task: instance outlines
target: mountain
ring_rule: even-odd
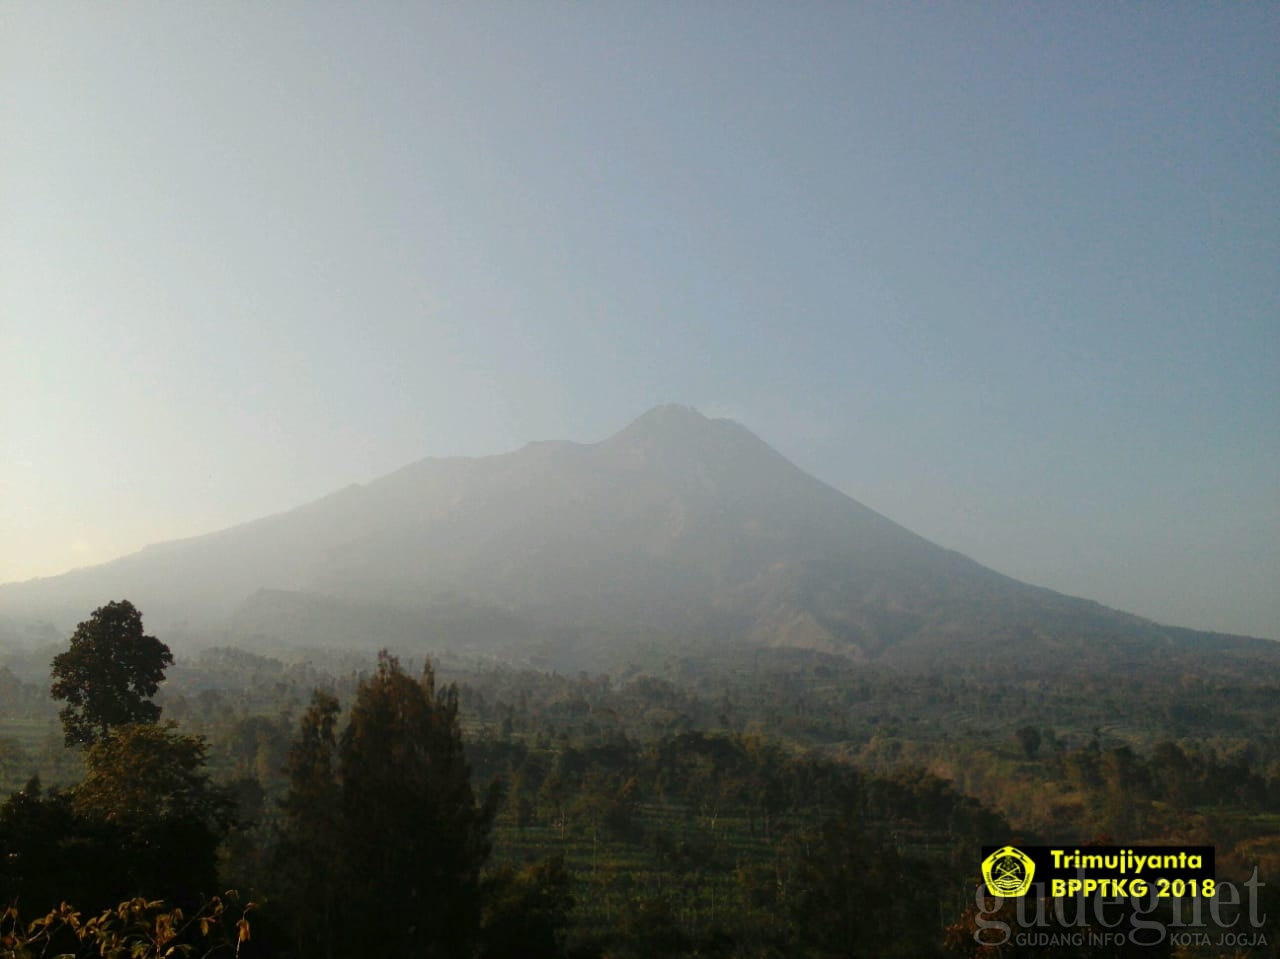
[[[54,577],[0,587],[0,615],[72,625],[106,600],[128,597],[143,610],[152,632],[221,640],[358,645],[458,645],[513,654],[553,648],[564,654],[625,650],[637,641],[799,647],[829,654],[907,665],[1135,665],[1204,651],[1269,660],[1280,644],[1171,628],[1011,579],[919,537],[797,468],[740,424],[663,405],[600,443],[537,442],[511,453],[483,458],[426,459],[362,486],[352,486],[297,509],[204,536],[156,545],[113,562]]]

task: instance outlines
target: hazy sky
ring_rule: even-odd
[[[8,3],[0,5],[0,581],[44,575],[280,510],[429,455],[490,454],[545,437],[597,441],[660,401],[739,419],[810,472],[915,531],[1013,576],[1169,622],[1280,638],[1280,4],[551,3]]]

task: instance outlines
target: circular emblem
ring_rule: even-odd
[[[1014,846],[1006,846],[997,850],[985,859],[982,864],[982,873],[989,891],[996,896],[1012,898],[1022,896],[1030,889],[1035,869],[1035,861]]]

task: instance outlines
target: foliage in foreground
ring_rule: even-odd
[[[14,906],[0,914],[0,959],[35,959],[52,955],[60,959],[97,956],[106,959],[153,959],[180,957],[204,959],[238,956],[252,935],[248,914],[254,907],[253,903],[238,907],[234,891],[224,897],[215,897],[188,915],[180,908],[169,908],[162,900],[130,899],[87,919],[67,903],[43,916],[25,923]]]

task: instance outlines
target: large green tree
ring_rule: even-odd
[[[218,891],[217,848],[234,820],[234,805],[227,791],[211,782],[205,767],[205,746],[202,740],[180,734],[172,724],[131,724],[120,727],[85,751],[85,779],[68,790],[45,793],[35,778],[0,807],[0,907],[19,900],[25,910],[39,913],[66,901],[91,912],[130,896],[162,897],[186,909]]]
[[[291,909],[318,920],[315,942],[297,944],[315,955],[406,957],[459,957],[471,954],[478,945],[485,892],[480,874],[490,851],[490,830],[498,796],[492,791],[483,803],[474,794],[462,743],[456,687],[437,690],[430,663],[418,680],[406,674],[395,657],[382,653],[375,674],[361,682],[344,732],[335,739],[336,701],[321,693],[314,699],[289,760],[291,785],[283,806],[286,817],[284,850],[303,853],[283,857],[293,870],[287,884],[295,899]]]
[[[206,746],[201,739],[180,734],[174,724],[126,724],[87,750],[85,779],[73,789],[73,807],[86,823],[99,823],[115,832],[124,887],[119,893],[160,896],[185,906],[217,892],[217,846],[235,820],[234,803],[225,789],[212,783],[206,769]]]
[[[68,704],[60,712],[67,745],[88,745],[107,737],[112,728],[130,723],[154,723],[159,717],[161,708],[151,701],[163,679],[166,667],[174,662],[169,646],[144,633],[141,613],[127,600],[109,603],[95,610],[89,619],[78,624],[67,651],[53,658],[51,696]]]

